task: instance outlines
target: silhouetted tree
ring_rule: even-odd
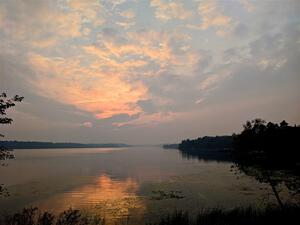
[[[13,120],[12,118],[8,117],[7,116],[7,109],[14,107],[17,102],[21,102],[23,99],[23,97],[17,95],[12,98],[8,98],[6,94],[7,93],[3,93],[1,94],[0,95],[0,124],[11,124]],[[3,164],[1,163],[5,160],[14,158],[14,155],[11,153],[12,149],[9,149],[4,146],[0,146],[0,163]],[[0,184],[0,195],[6,192],[5,187],[4,189],[3,184]],[[0,138],[2,138],[5,136],[4,135],[0,133]]]
[[[278,188],[279,184],[284,184],[294,196],[300,197],[300,148],[300,126],[289,126],[285,120],[278,124],[266,121],[258,118],[251,121],[247,121],[243,126],[243,131],[239,134],[234,134],[231,136],[204,137],[195,139],[187,139],[182,141],[178,146],[184,157],[195,157],[202,160],[217,160],[224,161],[233,159],[236,164],[236,168],[241,172],[254,177],[260,182],[267,183],[270,185],[279,205],[283,207],[284,204],[280,198]],[[230,149],[230,158],[226,154]]]
[[[286,121],[282,121],[279,125],[275,123],[270,122],[266,124],[265,120],[256,119],[252,121],[247,121],[242,132],[234,137],[234,147],[235,153],[240,154],[248,154],[247,157],[251,156],[252,158],[257,160],[259,157],[262,159],[268,158],[273,165],[275,161],[279,161],[278,165],[287,164],[283,166],[295,166],[299,161],[299,149],[300,126],[289,126]]]
[[[238,169],[248,175],[255,177],[260,182],[271,184],[270,185],[279,205],[283,208],[283,203],[279,195],[277,188],[278,184],[285,184],[290,191],[295,195],[300,194],[300,179],[299,168],[300,164],[299,149],[300,126],[290,127],[287,122],[283,120],[279,125],[271,122],[267,123],[261,119],[256,119],[251,121],[247,121],[242,132],[234,137],[234,143],[233,154]]]
[[[288,123],[284,120],[280,123],[280,127],[287,127],[288,125]]]

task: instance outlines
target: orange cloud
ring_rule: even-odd
[[[4,7],[0,6],[0,25],[4,33],[12,39],[20,41],[21,43],[31,45],[31,47],[41,49],[56,46],[70,39],[81,37],[87,34],[89,28],[85,25],[88,23],[93,26],[97,26],[104,23],[103,12],[100,3],[96,0],[72,0],[68,1],[31,1],[25,4],[12,1],[5,2]],[[11,16],[9,9],[14,12],[15,16]],[[34,6],[30,4],[31,2]]]
[[[36,79],[31,81],[33,85],[41,95],[51,98],[66,104],[72,105],[81,110],[92,113],[99,119],[108,118],[115,115],[124,114],[131,116],[142,112],[141,108],[136,104],[139,100],[147,99],[147,89],[141,82],[129,82],[124,80],[120,74],[114,74],[99,72],[100,69],[80,66],[80,60],[70,60],[58,58],[49,58],[35,54],[31,54],[29,57],[29,61],[32,67],[36,72]]]
[[[231,20],[231,18],[227,16],[223,15],[217,15],[210,17],[210,15],[207,15],[203,17],[203,21],[201,27],[202,29],[206,29],[211,26],[225,26],[229,24]]]
[[[7,4],[11,4],[16,15],[15,17],[11,17],[9,10],[3,8],[1,14],[3,31],[13,39],[21,40],[23,42],[33,42],[33,45],[37,45],[38,48],[40,44],[43,45],[47,38],[52,40],[62,38],[72,38],[81,36],[81,32],[82,24],[81,16],[77,13],[66,11],[60,10],[54,2],[43,1],[39,1],[34,3],[38,6],[33,7],[29,4],[16,4],[8,2]]]
[[[199,3],[198,9],[198,13],[201,17],[202,20],[200,25],[194,25],[188,24],[187,27],[191,29],[196,29],[205,30],[211,27],[215,28],[216,30],[216,34],[220,36],[224,36],[232,29],[233,23],[232,18],[224,14],[223,10],[221,8],[216,0],[204,0]]]
[[[172,73],[179,74],[191,73],[201,58],[200,54],[195,50],[190,49],[190,46],[186,42],[191,39],[188,35],[180,34],[171,34],[164,32],[147,31],[138,33],[134,32],[127,33],[126,39],[131,41],[130,42],[122,43],[116,43],[112,40],[101,42],[97,48],[95,45],[84,46],[83,50],[87,53],[96,57],[96,67],[100,65],[107,70],[117,72],[128,73],[129,70],[146,66],[152,62],[159,66],[159,68],[153,69],[153,67],[144,68],[143,72],[139,71],[136,73],[147,76],[150,75],[154,76],[158,75],[161,70],[168,68]],[[170,41],[172,38],[182,45],[179,52],[175,52]],[[130,75],[136,72],[134,71],[130,71]],[[131,57],[135,58],[133,60],[127,59]]]
[[[146,115],[138,105],[138,101],[149,99],[151,95],[143,82],[150,76],[160,76],[166,73],[173,74],[180,76],[193,73],[201,57],[199,53],[191,45],[191,37],[187,34],[183,34],[176,31],[161,32],[153,30],[145,30],[137,32],[114,32],[117,34],[108,37],[96,27],[104,21],[103,17],[108,16],[106,5],[96,0],[69,0],[56,2],[39,1],[36,7],[24,4],[13,4],[6,8],[13,7],[19,16],[14,18],[7,15],[8,10],[3,9],[4,13],[0,15],[0,26],[4,24],[6,36],[12,36],[12,44],[18,40],[28,54],[28,61],[36,76],[28,78],[37,94],[53,99],[62,103],[71,105],[82,111],[88,112],[100,119],[112,117],[121,114],[125,114],[130,116],[138,114],[142,116],[141,120],[165,121],[171,118],[171,114]],[[170,2],[155,0],[150,3],[156,10],[157,16],[167,20],[175,18],[184,19],[191,17],[191,12],[185,9],[183,4],[179,2]],[[135,15],[132,10],[122,11],[117,11],[118,17],[122,17],[122,22],[134,22]],[[32,17],[25,15],[32,13]],[[127,24],[118,24],[122,26]],[[97,36],[93,35],[98,32]]]
[[[155,15],[156,18],[161,20],[163,21],[167,21],[171,19],[177,19],[184,20],[190,17],[191,17],[192,13],[186,9],[184,7],[181,2],[166,2],[159,0],[151,0],[150,6],[151,4],[151,6],[156,8]]]
[[[107,70],[117,72],[121,72],[125,73],[132,68],[135,68],[142,67],[148,64],[148,62],[144,60],[134,59],[136,60],[122,60],[122,56],[121,58],[122,53],[118,53],[115,51],[117,51],[115,46],[112,48],[115,48],[114,53],[110,51],[99,48],[95,46],[91,45],[92,46],[84,46],[83,49],[86,53],[93,55],[97,57],[96,61],[94,65],[93,64],[90,66],[94,67],[99,68],[100,65]],[[120,56],[116,58],[120,60],[116,60],[113,56],[116,54]]]
[[[130,116],[143,113],[142,109],[137,105],[138,101],[148,99],[149,97],[148,90],[140,80],[145,76],[157,76],[161,74],[161,71],[168,70],[175,74],[181,74],[192,73],[200,58],[199,52],[190,49],[185,44],[180,47],[179,52],[174,52],[170,43],[171,38],[184,43],[190,38],[186,35],[176,34],[170,34],[163,32],[148,31],[137,33],[132,32],[127,34],[126,38],[131,42],[117,43],[112,40],[103,40],[100,46],[92,45],[83,46],[78,49],[82,51],[81,54],[74,58],[46,57],[39,54],[31,53],[28,57],[29,63],[36,72],[37,76],[31,82],[40,95],[57,100],[65,104],[72,105],[81,110],[91,113],[97,118],[102,119],[121,114],[125,114]],[[167,116],[161,114],[151,119],[164,121]],[[152,62],[160,67],[152,67],[148,66]]]
[[[128,19],[132,19],[135,18],[136,15],[135,14],[132,10],[127,10],[122,12],[121,11],[120,15]]]
[[[99,16],[99,12],[103,12],[102,8],[99,2],[100,1],[94,0],[70,0],[68,3],[69,8],[73,10],[77,13],[81,15],[82,19],[86,19],[90,22],[91,22],[95,25],[99,25],[103,24],[104,20],[103,18]]]
[[[36,40],[32,41],[31,44],[34,48],[48,48],[54,46],[58,43],[58,39],[54,38],[47,38],[49,39],[44,39]]]

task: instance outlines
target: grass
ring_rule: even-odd
[[[97,215],[82,215],[79,210],[69,209],[63,212],[56,216],[48,212],[42,212],[35,207],[31,207],[29,208],[25,208],[20,212],[10,215],[3,215],[0,221],[0,225],[105,225],[105,220]]]
[[[282,209],[278,207],[268,207],[263,210],[259,210],[252,207],[242,208],[235,208],[231,210],[226,210],[218,208],[212,209],[204,209],[195,216],[189,215],[188,212],[177,211],[160,219],[160,221],[155,223],[150,223],[147,225],[270,225],[293,225],[299,224],[300,218],[300,206],[286,206]]]
[[[300,206],[292,205],[284,206],[283,209],[276,207],[268,207],[264,210],[251,207],[243,208],[235,208],[231,210],[226,210],[218,208],[212,209],[204,209],[196,215],[191,215],[187,212],[177,211],[171,214],[163,216],[156,222],[144,223],[148,225],[269,225],[267,224],[275,225],[279,224],[284,225],[293,225],[299,224],[300,214]],[[1,225],[104,225],[106,224],[104,219],[95,215],[82,215],[79,210],[68,209],[56,216],[48,212],[42,212],[35,208],[24,208],[22,211],[11,215],[2,215],[0,222]]]

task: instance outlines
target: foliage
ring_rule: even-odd
[[[0,94],[0,113],[1,117],[0,120],[0,124],[10,124],[13,120],[13,119],[6,116],[6,110],[12,107],[14,107],[17,102],[21,102],[22,101],[24,97],[17,95],[12,98],[8,98],[6,94],[7,93],[4,93]]]
[[[300,196],[300,156],[299,147],[300,126],[291,126],[284,120],[279,124],[265,121],[261,119],[256,119],[246,122],[243,126],[243,130],[240,134],[229,136],[205,137],[189,140],[191,139],[183,140],[178,147],[184,157],[191,158],[197,158],[203,160],[229,161],[234,160],[237,171],[253,177],[260,182],[269,184],[280,206],[283,207],[284,204],[280,198],[278,188],[279,184],[284,184],[295,198]]]
[[[259,210],[252,207],[242,208],[236,208],[229,210],[224,210],[219,208],[209,209],[204,209],[195,216],[190,215],[188,212],[176,211],[169,215],[163,216],[158,222],[149,224],[150,225],[263,225],[270,224],[274,225],[279,224],[290,224],[288,225],[298,224],[299,219],[300,207],[298,206],[287,206],[283,208],[285,209],[268,207],[263,210]]]
[[[207,136],[203,137],[198,137],[200,138],[190,140],[190,139],[183,140],[179,145],[178,148],[181,150],[191,150],[210,149],[227,149],[232,147],[232,136],[220,136],[212,137]]]
[[[165,149],[178,149],[178,144],[164,144],[163,147]]]
[[[4,93],[0,94],[0,124],[11,124],[13,121],[13,119],[9,117],[7,117],[7,110],[12,107],[14,107],[17,102],[21,102],[23,99],[23,97],[17,95],[12,98],[8,98],[6,94],[7,93]],[[14,157],[15,156],[11,153],[12,149],[0,145],[0,163],[2,164],[1,160],[2,161],[9,159],[13,159]],[[7,190],[0,184],[0,195],[4,193],[4,194],[8,194]],[[4,135],[0,133],[0,138],[2,138],[5,136]]]
[[[243,225],[290,224],[288,225],[298,224],[300,211],[300,205],[287,205],[283,208],[273,207],[269,206],[264,209],[258,209],[251,207],[238,207],[228,210],[220,208],[205,208],[200,211],[196,215],[192,215],[188,212],[180,211],[175,211],[169,215],[164,215],[160,218],[153,218],[152,222],[145,224],[150,225],[229,225]],[[105,225],[106,223],[104,219],[98,215],[82,214],[79,210],[69,209],[56,216],[48,212],[41,212],[37,207],[31,207],[29,208],[25,208],[20,212],[13,214],[0,216],[0,225]],[[122,224],[121,222],[117,222],[114,224]]]
[[[252,159],[258,162],[260,159],[264,164],[268,161],[274,165],[274,162],[279,161],[278,165],[287,166],[295,166],[299,161],[299,147],[300,127],[295,125],[296,126],[289,126],[287,122],[283,120],[280,124],[270,122],[266,123],[267,122],[261,119],[256,119],[251,121],[247,121],[242,132],[234,137],[234,149],[236,154],[242,155],[246,155],[250,160]]]
[[[1,225],[105,225],[104,219],[96,215],[82,215],[79,210],[67,209],[69,210],[64,211],[57,216],[54,215],[48,212],[42,212],[35,207],[31,207],[29,208],[25,208],[20,212],[10,215],[4,215],[0,222]]]
[[[300,126],[289,126],[287,122],[283,121],[279,124],[270,122],[268,123],[261,119],[256,119],[251,121],[247,121],[242,132],[234,137],[234,143],[233,154],[237,169],[249,176],[253,177],[260,182],[269,184],[280,206],[283,207],[283,203],[280,197],[277,188],[279,184],[284,184],[296,198],[300,193],[300,179],[299,168],[300,164],[299,149]]]
[[[2,93],[1,95],[0,93],[0,124],[11,124],[13,120],[12,118],[7,117],[7,109],[14,107],[17,102],[21,102],[23,99],[23,97],[17,95],[12,98],[7,98],[7,97],[6,93]],[[10,159],[14,157],[13,156],[8,149],[5,148],[0,146],[0,160]],[[0,137],[4,137],[4,135],[0,133]]]

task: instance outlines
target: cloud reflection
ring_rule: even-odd
[[[38,204],[41,209],[51,209],[56,212],[60,212],[71,207],[73,208],[86,209],[94,211],[109,220],[129,217],[133,210],[135,215],[143,215],[145,208],[143,201],[140,197],[136,195],[139,188],[138,182],[130,178],[119,180],[113,179],[104,174],[96,179],[94,183],[82,186],[68,191],[62,194],[57,194]]]

